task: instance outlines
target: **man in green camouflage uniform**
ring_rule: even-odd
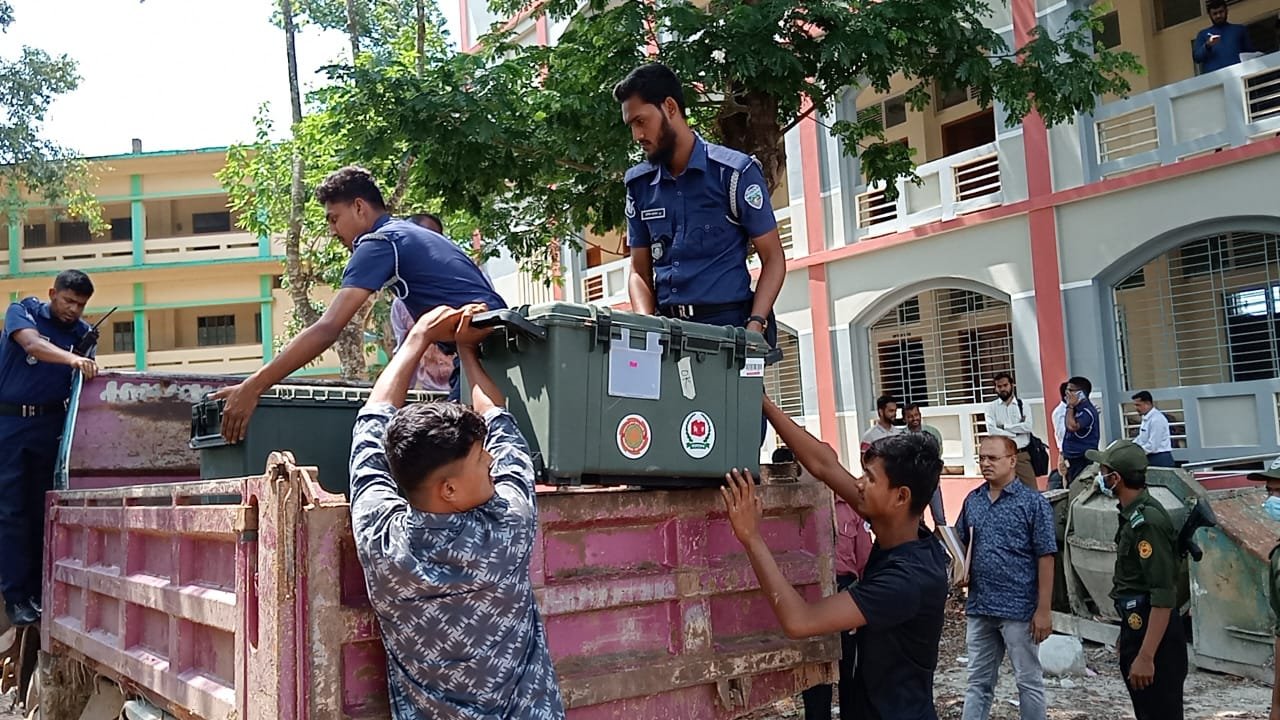
[[[1120,517],[1116,537],[1116,562],[1111,595],[1121,622],[1118,650],[1121,673],[1129,692],[1137,720],[1183,720],[1183,684],[1189,667],[1182,622],[1175,610],[1178,565],[1177,534],[1165,509],[1150,496],[1146,488],[1147,456],[1141,447],[1128,440],[1118,440],[1103,450],[1089,450],[1086,455],[1101,466],[1096,481],[1102,492],[1119,500]]]
[[[1265,472],[1252,473],[1247,476],[1249,480],[1266,483],[1267,496],[1262,506],[1265,514],[1273,521],[1280,523],[1280,458],[1276,458]],[[1270,551],[1270,567],[1268,575],[1268,589],[1269,599],[1274,618],[1275,658],[1280,661],[1280,551],[1280,542]],[[1280,663],[1276,663],[1270,716],[1270,720],[1280,720]]]

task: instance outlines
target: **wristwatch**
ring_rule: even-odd
[[[767,318],[757,315],[751,315],[747,320],[748,325],[751,322],[756,322],[760,324],[762,332],[768,328],[768,322]]]

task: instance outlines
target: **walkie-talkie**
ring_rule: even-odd
[[[77,343],[73,351],[74,354],[87,357],[92,350],[96,345],[100,337],[98,329],[119,307],[115,306],[98,320],[91,328]]]

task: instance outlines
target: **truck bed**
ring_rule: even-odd
[[[55,655],[74,658],[179,718],[250,720],[254,718],[358,719],[388,717],[385,656],[353,544],[347,500],[322,490],[312,469],[296,467],[287,453],[275,453],[261,476],[200,482],[160,483],[62,491],[49,494],[46,527],[44,647]],[[530,570],[571,719],[734,718],[831,678],[838,639],[787,641],[757,587],[752,571],[724,516],[717,491],[540,490],[540,530]],[[832,591],[833,535],[829,490],[810,481],[762,485],[765,537],[790,581],[811,599]],[[101,473],[114,486],[120,474]]]

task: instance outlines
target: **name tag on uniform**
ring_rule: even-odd
[[[666,215],[666,211],[665,208],[654,208],[641,211],[641,220],[643,221],[665,219]]]

